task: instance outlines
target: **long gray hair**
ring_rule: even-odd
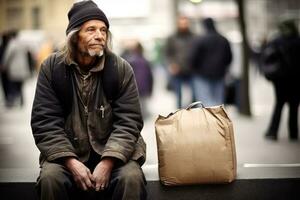
[[[75,58],[76,52],[78,49],[77,43],[78,43],[79,38],[78,33],[79,35],[80,28],[76,28],[72,30],[71,30],[67,36],[66,39],[65,43],[61,50],[61,53],[66,60],[66,61],[70,63]],[[107,39],[104,51],[109,52],[111,52],[112,46],[112,35],[110,31],[108,29],[107,34]]]

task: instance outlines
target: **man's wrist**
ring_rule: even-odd
[[[64,158],[63,159],[63,165],[68,168],[72,165],[72,163],[79,161],[74,157],[66,157]]]
[[[116,162],[116,158],[110,157],[105,157],[99,162],[101,162],[112,169],[114,166]]]

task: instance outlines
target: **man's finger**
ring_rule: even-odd
[[[90,177],[86,177],[85,180],[85,184],[88,188],[92,188],[93,186],[93,185],[90,179],[88,178]]]
[[[84,176],[84,181],[86,185],[88,188],[92,188],[93,187],[93,183],[91,181],[90,174],[91,174],[89,169],[87,167],[87,173],[85,177]]]
[[[95,179],[91,173],[89,169],[88,171],[88,175],[91,181],[94,182],[95,182]]]
[[[83,182],[81,182],[81,186],[84,191],[87,191],[87,187],[85,183]]]
[[[95,190],[98,191],[100,190],[100,184],[96,182]]]

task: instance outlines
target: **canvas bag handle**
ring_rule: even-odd
[[[203,103],[201,101],[197,101],[192,103],[186,107],[186,110],[189,110],[194,107],[200,104],[203,109],[205,107]]]

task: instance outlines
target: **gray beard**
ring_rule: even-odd
[[[97,56],[97,57],[101,57],[102,56],[104,51],[103,50],[101,51],[97,51],[97,52],[92,50],[88,50],[88,54],[92,57]]]

